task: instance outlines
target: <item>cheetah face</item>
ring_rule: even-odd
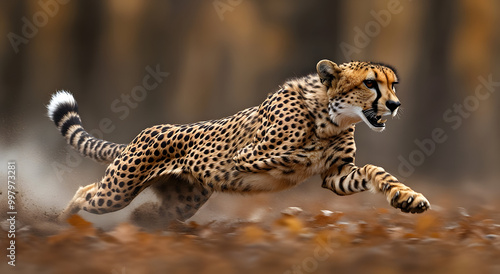
[[[395,86],[398,82],[395,74],[392,69],[385,67],[370,66],[364,80],[362,82],[357,88],[360,92],[365,94],[369,104],[364,104],[362,108],[362,113],[359,115],[364,122],[372,129],[376,131],[382,131],[385,127],[385,123],[387,120],[381,117],[391,115],[394,117],[397,113],[398,109],[401,104],[395,94]]]
[[[343,64],[339,66],[332,62],[327,60],[323,60],[318,63],[317,68],[322,83],[328,87],[328,96],[329,100],[328,109],[332,122],[342,127],[346,127],[359,122],[363,121],[373,130],[379,132],[384,130],[386,119],[381,118],[390,115],[395,116],[401,104],[395,93],[395,86],[398,82],[397,77],[393,69],[379,64],[360,62],[354,62]]]

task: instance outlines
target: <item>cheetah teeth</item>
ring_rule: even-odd
[[[380,119],[376,122],[380,124],[387,122],[387,119],[381,120],[383,119]]]

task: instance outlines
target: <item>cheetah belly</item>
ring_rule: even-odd
[[[311,160],[312,164],[310,166],[298,165],[292,167],[293,173],[288,172],[284,173],[283,170],[277,168],[261,173],[249,173],[245,174],[243,181],[245,185],[251,185],[253,190],[261,192],[272,191],[279,191],[293,187],[303,182],[314,175],[321,173],[323,170],[323,165],[321,160],[320,153],[311,153],[308,158]]]

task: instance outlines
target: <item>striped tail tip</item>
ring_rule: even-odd
[[[47,106],[47,114],[50,119],[58,126],[62,118],[69,112],[73,112],[78,113],[78,107],[76,101],[71,93],[65,90],[61,90],[53,94],[49,103]]]

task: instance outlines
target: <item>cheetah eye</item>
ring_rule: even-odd
[[[375,88],[375,87],[377,84],[375,80],[367,80],[363,81],[363,82],[367,88],[371,89]]]
[[[399,83],[400,82],[393,82],[392,85],[392,90],[396,91],[395,90],[395,85]]]

